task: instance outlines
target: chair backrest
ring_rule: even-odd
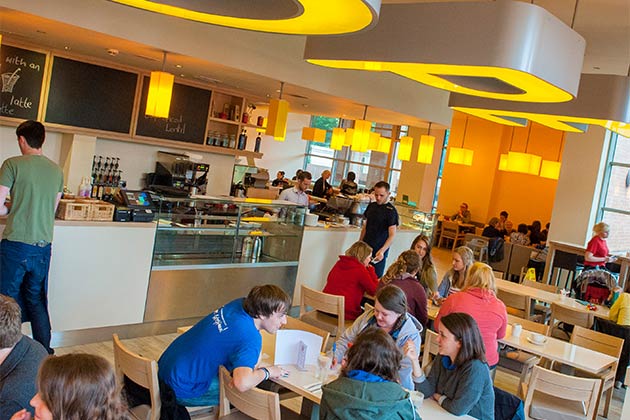
[[[551,304],[552,312],[551,311],[550,326],[553,328],[557,322],[562,322],[576,326],[580,326],[589,329],[592,327],[594,318],[593,314],[583,311],[575,310],[561,305],[554,302]]]
[[[528,280],[523,280],[522,283],[523,285],[541,290],[553,293],[558,293],[559,291],[559,287],[554,285],[542,283],[540,282]]]
[[[527,267],[530,258],[531,252],[535,250],[532,248],[517,244],[512,244],[508,269],[508,275],[520,276],[521,270],[523,267]]]
[[[522,318],[529,319],[531,312],[531,298],[527,296],[500,289],[497,289],[497,298],[505,304],[508,314],[514,315]]]
[[[545,335],[548,335],[549,325],[546,325],[522,318],[509,314],[508,315],[508,325],[521,324],[523,329]]]
[[[453,238],[457,236],[459,228],[459,227],[457,222],[444,220],[442,223],[441,235],[445,235],[445,237]]]
[[[426,329],[424,348],[422,358],[422,365],[423,371],[431,363],[433,359],[438,353],[437,333],[431,330]]]
[[[307,307],[311,307],[315,310],[328,314],[336,316],[338,321],[337,324],[337,334],[340,335],[345,331],[345,300],[344,296],[340,296],[324,293],[308,287],[304,285],[301,286],[300,307],[300,319],[307,311]]]
[[[117,334],[113,334],[114,363],[117,379],[121,387],[124,385],[124,375],[137,384],[149,390],[151,402],[151,408],[147,420],[157,420],[160,418],[161,406],[158,377],[157,376],[158,369],[156,361],[143,357],[128,350],[121,342]]]
[[[281,420],[279,398],[278,393],[263,390],[255,387],[245,392],[241,392],[233,385],[231,375],[224,366],[220,366],[219,371],[220,387],[219,418],[223,418],[231,413],[230,404],[244,414],[255,419],[262,420]]]
[[[317,335],[322,337],[322,344],[321,351],[323,352],[326,350],[328,341],[330,336],[329,332],[295,318],[291,317],[287,317],[287,324],[282,328],[290,330],[298,330],[310,332]]]
[[[616,337],[603,333],[577,326],[573,330],[570,343],[609,355],[619,359],[623,347],[624,339]]]
[[[492,261],[488,264],[494,269],[492,270],[498,271],[504,273],[503,278],[506,278],[512,251],[512,244],[508,242],[504,242],[503,259],[500,261]]]
[[[577,378],[579,377],[565,375],[561,373],[549,370],[539,366],[535,366],[532,373],[524,402],[526,418],[529,418],[534,392],[538,392],[549,395],[553,397],[571,401],[581,401],[584,405],[586,419],[592,419],[596,418],[596,414],[597,401],[601,385],[601,379]],[[559,403],[558,410],[561,411],[561,403]]]

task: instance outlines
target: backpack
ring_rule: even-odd
[[[489,262],[501,262],[504,258],[504,239],[500,237],[496,237],[494,238],[490,238],[488,244],[488,253],[489,257],[488,258]]]

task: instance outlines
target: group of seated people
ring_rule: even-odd
[[[332,174],[330,170],[324,170],[315,182],[313,186],[311,195],[322,198],[329,198],[334,195],[334,190],[332,186],[328,181],[331,178]],[[356,182],[356,173],[349,171],[346,178],[342,180],[338,188],[340,193],[347,196],[355,196],[358,192],[358,185]],[[280,187],[284,189],[291,187],[291,181],[285,177],[285,171],[278,171],[275,179],[270,183],[274,187]],[[291,180],[296,181],[303,170],[298,169],[295,177]]]
[[[529,225],[522,223],[518,224],[515,231],[513,221],[508,220],[508,215],[507,211],[502,211],[498,217],[493,217],[489,220],[487,225],[482,232],[482,236],[490,238],[502,238],[512,243],[527,246],[540,246],[546,244],[550,223],[547,223],[545,229],[542,229],[542,225],[539,220],[535,220]]]

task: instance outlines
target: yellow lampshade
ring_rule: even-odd
[[[347,130],[346,128],[345,137],[344,146],[352,146],[352,142],[354,137],[354,129],[350,128],[348,128]]]
[[[401,137],[400,142],[398,154],[398,159],[402,161],[409,161],[411,157],[411,153],[413,144],[413,138],[409,136]]]
[[[301,138],[305,140],[318,142],[319,143],[324,143],[326,138],[326,130],[310,127],[303,127],[302,134]]]
[[[288,115],[289,105],[288,101],[281,99],[271,99],[270,101],[268,117],[268,122],[265,134],[273,136],[276,141],[284,141],[286,136],[287,121]]]
[[[380,137],[379,141],[378,152],[389,154],[391,147],[391,138]]]
[[[557,180],[559,179],[559,174],[561,166],[561,162],[551,161],[547,160],[543,160],[540,171],[540,177]]]
[[[354,126],[354,130],[352,144],[352,150],[359,152],[366,152],[368,148],[370,137],[372,123],[368,121],[364,120],[356,120]]]
[[[448,163],[459,164],[468,166],[472,166],[474,151],[470,149],[451,147],[449,153]]]
[[[377,151],[379,146],[380,134],[375,132],[370,132],[370,136],[368,145],[368,149],[371,150]]]
[[[430,135],[421,135],[420,140],[417,159],[417,163],[431,164],[434,150],[435,137]]]
[[[168,118],[169,114],[174,80],[174,75],[160,71],[151,72],[145,115],[160,118]]]
[[[332,136],[331,141],[330,148],[336,150],[341,150],[344,145],[345,139],[345,132],[343,128],[334,128],[332,131]]]
[[[530,163],[528,173],[529,174],[537,176],[539,175],[541,164],[541,160],[542,160],[541,156],[530,154]]]
[[[507,171],[508,158],[508,154],[500,154],[500,160],[498,169],[501,171]]]
[[[508,155],[507,166],[507,171],[527,174],[538,175],[540,170],[541,162],[541,157],[536,155],[526,153],[509,151]]]

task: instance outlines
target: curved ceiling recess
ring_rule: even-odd
[[[434,87],[464,94],[504,100],[531,102],[562,102],[571,100],[577,92],[585,49],[585,41],[580,35],[544,9],[532,4],[514,1],[468,2],[388,4],[382,6],[378,23],[369,31],[342,36],[307,37],[304,58],[310,63],[336,68],[391,72]]]
[[[551,104],[546,104],[500,101],[452,93],[449,99],[449,108],[502,124],[514,126],[526,126],[528,120],[559,130],[573,132],[584,132],[589,124],[601,126],[625,137],[630,137],[630,77],[626,76],[594,74],[582,74],[577,97],[570,102]]]
[[[315,35],[341,34],[359,31],[373,26],[378,19],[381,0],[233,0],[221,2],[198,0],[109,0],[114,2],[145,10],[204,23],[257,31],[288,34]]]

